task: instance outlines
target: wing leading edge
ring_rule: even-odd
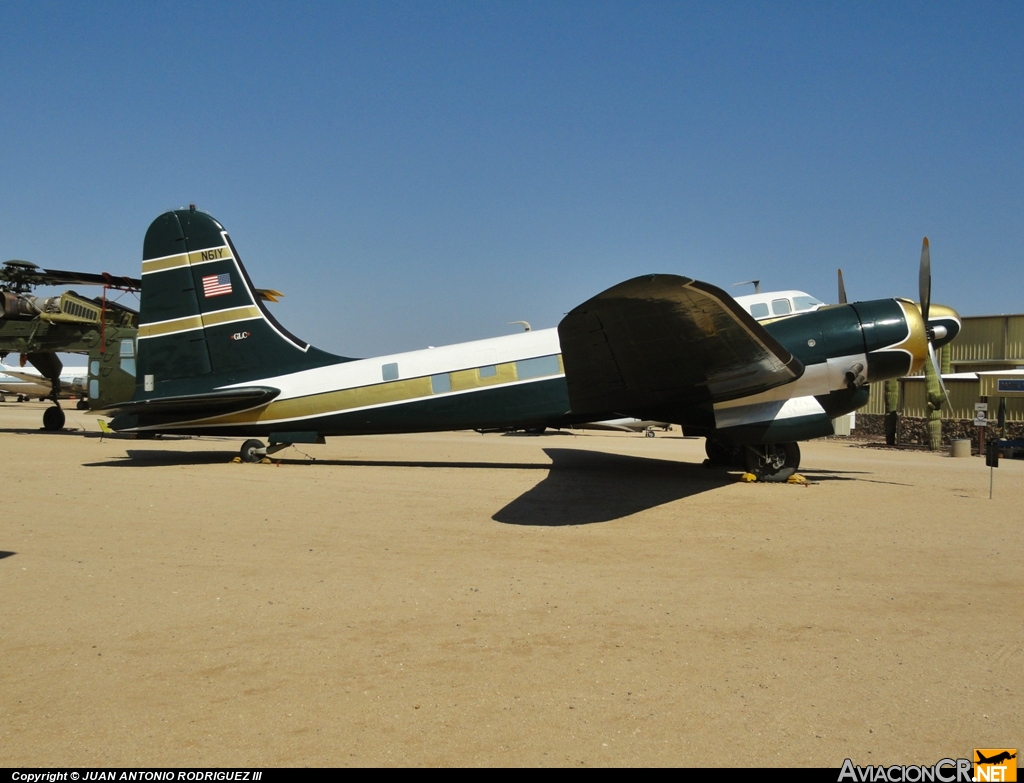
[[[803,365],[764,329],[726,292],[707,283],[676,275],[646,275],[620,283],[576,307],[561,320],[558,329],[572,414],[619,413],[630,416],[651,411],[669,411],[698,404],[723,401],[753,394],[794,381],[803,374]]]

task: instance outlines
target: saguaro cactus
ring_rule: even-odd
[[[937,451],[941,449],[941,411],[942,405],[946,400],[938,375],[932,362],[926,360],[925,365],[926,390],[928,415],[927,422],[929,446],[932,451]]]
[[[885,410],[886,410],[884,422],[885,430],[885,436],[887,445],[895,445],[897,441],[898,423],[899,383],[897,379],[885,380],[884,388],[885,400]]]

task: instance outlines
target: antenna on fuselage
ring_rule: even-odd
[[[516,325],[516,324],[524,326],[524,331],[528,332],[532,330],[531,326],[528,321],[518,320],[516,321],[508,322],[508,325]]]
[[[751,284],[754,286],[754,293],[757,294],[761,293],[760,284],[761,280],[749,280],[732,284],[732,287],[736,287]]]

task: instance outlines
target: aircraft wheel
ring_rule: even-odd
[[[770,482],[780,482],[785,481],[798,470],[800,459],[800,452],[799,445],[794,442],[776,444],[769,444],[761,446],[746,446],[745,451],[745,458],[747,471],[757,476],[758,480]]]
[[[708,459],[712,465],[722,467],[743,467],[744,465],[740,453],[740,447],[732,444],[728,444],[714,438],[706,438],[705,449]]]
[[[0,395],[0,403],[5,402],[6,402],[6,398],[4,395]]]
[[[654,438],[655,436],[655,432],[653,428],[648,428],[645,432],[645,437],[650,438]]]
[[[265,445],[260,441],[256,439],[251,439],[244,442],[240,451],[240,456],[243,462],[253,463],[257,463],[261,461],[265,455],[266,451]]]
[[[54,406],[44,410],[43,421],[43,426],[46,431],[56,431],[63,428],[66,420],[63,410],[58,407]]]
[[[75,407],[79,410],[88,410],[89,406],[88,400],[84,398],[80,398]]]

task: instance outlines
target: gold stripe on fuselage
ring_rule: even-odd
[[[519,382],[515,362],[494,365],[496,375],[480,377],[479,368],[448,372],[452,391],[433,394],[430,375],[274,401],[261,408],[182,423],[186,426],[194,424],[209,426],[250,424],[311,418],[351,410],[407,402],[419,399],[444,396],[453,392],[468,391]],[[559,354],[559,374],[527,378],[532,381],[548,380],[565,374]]]

